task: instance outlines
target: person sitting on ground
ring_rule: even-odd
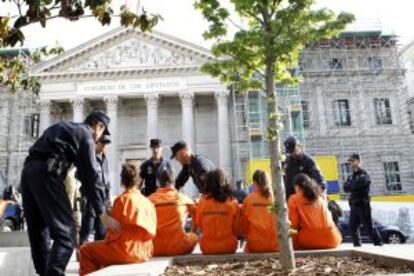
[[[297,231],[293,238],[293,242],[295,249],[320,249],[335,248],[341,243],[342,239],[341,235],[334,222],[331,213],[328,209],[327,202],[323,198],[320,188],[310,177],[305,174],[299,174],[294,180],[295,193],[289,198],[288,203],[289,217],[292,229]]]
[[[122,229],[120,232],[115,232],[109,229],[105,240],[88,243],[84,244],[80,250],[80,275],[85,275],[105,267],[115,264],[137,263],[146,261],[152,256],[153,248],[152,240],[156,232],[156,212],[153,204],[138,190],[137,185],[140,181],[136,167],[132,164],[126,164],[122,166],[121,179],[121,183],[125,187],[125,191],[115,199],[111,216],[120,222]]]
[[[154,249],[154,256],[169,256],[189,254],[193,251],[199,239],[195,233],[188,233],[186,234],[183,228],[183,223],[188,214],[194,215],[195,211],[195,202],[185,195],[177,191],[174,187],[175,179],[175,175],[174,171],[169,163],[164,163],[156,172],[160,187],[147,198],[155,205],[157,216],[157,228],[156,235],[153,241]]]
[[[201,229],[202,235],[200,242],[200,247],[203,254],[230,254],[236,251],[238,244],[239,229],[240,221],[240,208],[238,202],[233,196],[233,192],[230,184],[224,172],[220,169],[210,171],[206,174],[205,179],[204,194],[201,198],[197,206],[195,219],[197,227]]]
[[[242,233],[247,242],[244,251],[252,253],[269,252],[273,252],[278,251],[277,231],[275,222],[275,215],[268,209],[274,201],[272,189],[266,172],[261,170],[256,170],[253,175],[253,179],[254,191],[245,198],[242,208],[241,227]]]

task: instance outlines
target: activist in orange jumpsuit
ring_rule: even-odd
[[[244,236],[247,242],[244,251],[252,253],[269,252],[273,252],[278,251],[278,246],[277,231],[275,223],[276,222],[274,213],[270,211],[271,204],[273,203],[274,199],[271,186],[266,173],[261,170],[257,170],[253,175],[253,181],[254,189],[252,193],[246,197],[243,203],[242,210],[241,228],[243,236]]]
[[[195,211],[195,205],[193,201],[183,194],[177,191],[174,187],[175,178],[173,170],[170,163],[166,163],[158,168],[157,177],[160,187],[154,193],[149,196],[149,200],[153,203],[156,209],[157,217],[157,232],[153,241],[154,251],[154,256],[170,256],[188,254],[193,251],[198,241],[198,236],[194,233],[190,233],[186,234],[183,229],[183,223],[187,215],[190,214],[194,217]]]
[[[196,213],[196,224],[202,231],[202,236],[200,240],[200,247],[203,254],[228,254],[233,253],[237,250],[240,222],[240,209],[237,200],[233,197],[230,183],[221,169],[211,171],[206,174],[204,191],[205,193],[200,200],[197,206]]]
[[[109,229],[105,240],[84,244],[80,250],[80,275],[84,275],[114,264],[136,263],[146,261],[152,256],[153,250],[152,240],[156,232],[156,213],[153,204],[141,194],[137,187],[139,179],[137,170],[135,166],[131,164],[125,164],[122,169],[121,176],[122,185],[125,187],[125,191],[115,199],[114,205],[112,211],[112,217],[119,221],[122,228],[120,232],[115,232]]]
[[[295,249],[320,249],[335,248],[341,243],[342,239],[341,235],[334,222],[331,214],[328,209],[327,202],[322,196],[321,191],[317,184],[305,174],[300,174],[295,178],[294,185],[296,193],[290,197],[288,201],[289,217],[292,228],[297,230],[297,234],[293,236],[293,241]]]

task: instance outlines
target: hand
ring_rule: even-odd
[[[106,213],[102,213],[100,216],[100,219],[102,223],[105,227],[105,228],[109,228],[116,232],[120,232],[122,229],[120,223],[116,220]]]

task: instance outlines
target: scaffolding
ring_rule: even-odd
[[[25,157],[27,156],[27,151],[30,146],[38,135],[39,116],[36,110],[36,106],[37,96],[31,91],[18,90],[16,91],[8,91],[4,88],[5,97],[4,97],[6,112],[6,117],[5,115],[7,130],[6,128],[3,134],[6,142],[5,151],[6,162],[4,172],[5,181],[7,185],[17,186],[20,182],[20,177]],[[0,54],[5,58],[18,58],[22,60],[28,68],[34,64],[30,57],[28,49],[11,49],[9,50],[2,50]]]
[[[307,110],[305,125],[307,151],[313,155],[330,155],[336,157],[339,174],[339,182],[344,181],[351,172],[350,164],[346,162],[348,157],[353,151],[361,154],[365,166],[370,173],[373,183],[372,190],[373,194],[413,193],[413,187],[413,150],[402,151],[398,145],[410,144],[412,138],[409,125],[407,103],[407,92],[404,86],[404,73],[399,63],[397,37],[393,35],[385,35],[378,31],[361,31],[357,32],[344,32],[339,37],[327,40],[322,40],[307,46],[301,57],[301,69],[304,81],[301,85],[301,94]]]
[[[333,185],[334,190],[340,191],[343,182],[351,173],[351,168],[347,160],[350,154],[356,152],[361,155],[365,166],[370,173],[373,183],[372,190],[373,194],[389,194],[414,193],[414,176],[412,168],[414,164],[414,149],[409,146],[402,149],[401,145],[411,145],[413,136],[410,130],[407,105],[408,96],[404,84],[404,71],[401,67],[398,56],[398,38],[393,35],[386,35],[377,30],[367,31],[344,32],[336,38],[323,40],[308,45],[302,53],[299,66],[304,80],[298,87],[277,87],[279,106],[283,116],[284,129],[280,137],[282,141],[288,135],[294,135],[298,137],[307,152],[316,157],[324,158],[324,162],[328,183]],[[250,149],[250,159],[268,159],[266,136],[267,119],[266,114],[266,96],[259,92],[249,92],[248,113],[247,112]]]

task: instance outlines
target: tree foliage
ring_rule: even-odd
[[[285,195],[285,191],[282,179],[279,133],[281,128],[281,123],[275,89],[275,85],[290,85],[297,84],[301,77],[293,73],[293,68],[297,68],[301,52],[307,44],[320,39],[327,39],[337,34],[345,28],[347,24],[354,20],[353,14],[345,13],[336,14],[331,10],[314,8],[315,0],[229,0],[238,17],[246,24],[236,25],[232,19],[229,10],[221,4],[219,0],[196,0],[195,4],[209,24],[208,30],[204,31],[204,37],[215,41],[212,51],[216,58],[203,66],[203,70],[225,83],[233,85],[237,91],[260,90],[264,91],[267,98],[268,131],[267,135],[271,162],[272,182],[277,208],[277,226],[279,235],[281,255],[281,263],[285,270],[293,270],[295,266],[294,258],[290,236],[292,232],[289,225]],[[238,29],[232,38],[228,39],[229,24],[234,24]]]
[[[151,30],[162,18],[159,14],[151,14],[143,9],[141,13],[137,14],[129,10],[125,5],[121,7],[119,12],[115,13],[112,7],[111,0],[0,0],[0,7],[6,5],[13,7],[16,12],[11,15],[12,11],[2,8],[0,10],[0,50],[7,47],[16,47],[18,44],[23,45],[25,39],[24,28],[29,25],[39,23],[42,27],[46,27],[52,19],[59,18],[63,18],[72,21],[77,21],[83,18],[92,17],[96,18],[102,25],[109,25],[114,17],[119,18],[121,25],[135,28],[139,28],[143,31]],[[12,88],[12,89],[21,88],[25,89],[30,88],[35,91],[38,87],[38,83],[27,75],[27,60],[19,61],[20,56],[13,58],[0,58],[0,85]],[[33,58],[31,55],[32,62],[38,62],[39,52],[44,55],[59,54],[63,51],[59,46],[55,48],[43,48],[35,52]]]
[[[264,92],[264,79],[266,62],[271,61],[276,68],[274,78],[278,83],[292,84],[297,83],[300,79],[292,73],[292,68],[298,65],[298,60],[305,45],[313,41],[331,37],[335,35],[354,19],[352,14],[346,13],[337,14],[327,9],[312,9],[314,0],[231,0],[237,15],[246,22],[245,26],[239,26],[239,31],[230,39],[226,39],[230,22],[230,12],[221,5],[219,0],[200,0],[195,3],[195,7],[200,10],[210,24],[208,30],[203,33],[205,39],[213,39],[217,40],[212,48],[212,52],[218,59],[204,66],[205,71],[227,83],[235,84],[239,91],[261,88]]]

